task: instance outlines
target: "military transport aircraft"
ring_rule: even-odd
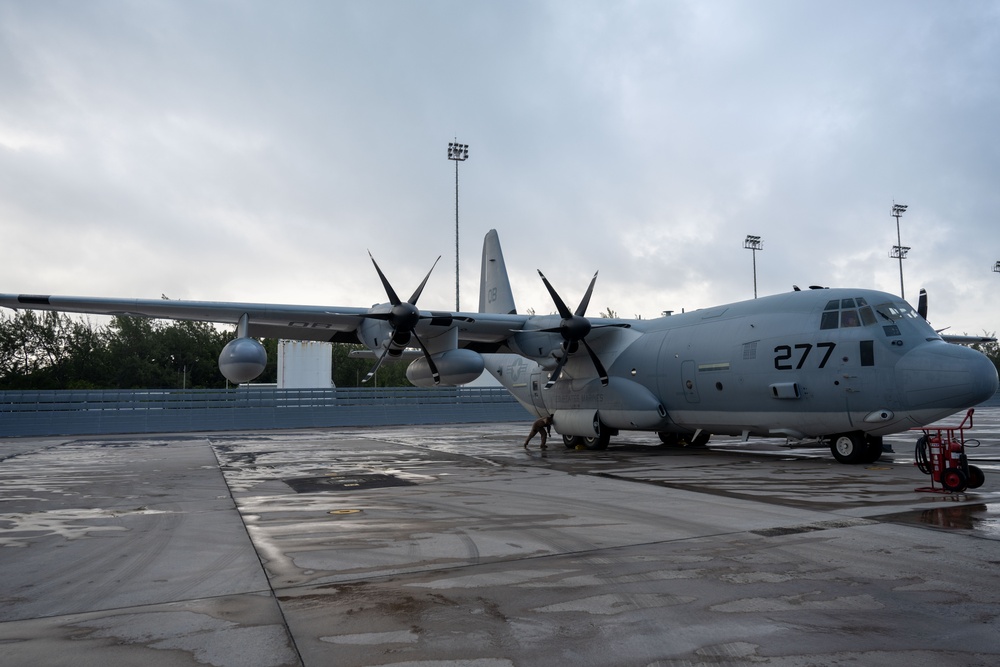
[[[479,312],[423,311],[416,306],[430,271],[407,301],[401,300],[376,262],[371,258],[389,301],[367,308],[0,294],[0,307],[235,323],[238,336],[224,347],[219,359],[220,370],[232,383],[247,383],[262,372],[267,357],[257,337],[361,343],[376,357],[373,372],[385,359],[417,354],[406,370],[409,381],[419,386],[467,384],[488,370],[532,413],[551,416],[567,447],[605,448],[613,435],[628,430],[657,432],[665,444],[704,444],[712,434],[827,440],[836,459],[844,463],[872,462],[882,454],[882,436],[929,424],[990,398],[999,388],[994,364],[980,352],[950,343],[927,323],[923,298],[917,311],[898,297],[874,290],[811,288],[649,320],[587,318],[586,313],[596,281],[596,273],[575,311],[570,308],[539,270],[559,314],[537,316],[517,314],[497,232],[491,229],[484,240]]]

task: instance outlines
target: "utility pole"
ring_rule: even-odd
[[[761,236],[747,235],[745,239],[743,247],[752,251],[753,257],[753,272],[754,294],[754,299],[758,298],[757,297],[756,258],[755,260],[756,251],[761,250],[763,246]]]
[[[469,148],[467,144],[463,144],[457,143],[457,137],[455,142],[450,142],[448,146],[448,159],[455,162],[455,257],[456,303],[455,307],[456,311],[460,311],[460,302],[459,285],[460,279],[459,270],[459,163],[465,161],[469,156]]]
[[[907,210],[907,205],[894,203],[891,212],[891,216],[896,218],[897,236],[897,245],[893,246],[889,256],[898,259],[899,265],[901,299],[905,300],[905,296],[903,276],[902,260],[905,259],[908,252],[911,248],[903,246],[901,244],[899,221],[900,216]]]

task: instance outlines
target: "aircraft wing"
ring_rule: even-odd
[[[945,342],[959,344],[971,344],[996,342],[996,337],[986,336],[952,335],[940,334],[941,337]]]
[[[358,339],[355,333],[371,310],[366,308],[228,302],[111,298],[69,296],[0,294],[0,306],[15,309],[25,309],[120,316],[139,316],[161,319],[186,320],[236,324],[246,315],[248,326],[247,335],[254,337],[357,343]],[[420,320],[417,331],[427,334],[457,326],[459,342],[500,344],[515,331],[522,328],[528,316],[481,313],[464,313],[421,311],[430,317]]]

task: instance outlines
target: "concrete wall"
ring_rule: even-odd
[[[72,391],[0,392],[0,437],[129,433],[141,433],[414,424],[530,421],[534,418],[504,390],[492,388],[468,389],[463,388],[429,389],[414,388],[316,389],[289,390],[252,387],[226,390],[102,391]]]

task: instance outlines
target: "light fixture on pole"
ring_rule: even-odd
[[[743,247],[752,251],[753,255],[753,269],[754,291],[754,298],[757,299],[756,259],[756,251],[762,250],[763,246],[762,240],[760,236],[751,235],[747,235],[745,239]]]
[[[458,164],[469,158],[469,148],[467,144],[457,143],[457,138],[455,142],[450,142],[448,146],[448,159],[455,162],[455,257],[456,303],[455,307],[456,311],[460,311],[460,303],[459,284],[460,280],[459,271],[459,203],[458,192],[459,175]]]
[[[907,210],[907,205],[894,203],[891,212],[891,216],[896,218],[897,236],[897,245],[893,246],[889,256],[898,259],[899,264],[900,284],[901,298],[905,300],[905,296],[903,276],[902,260],[906,258],[907,252],[912,248],[903,246],[901,244],[899,221],[900,216]]]
[[[997,261],[994,266],[993,268],[993,272],[995,272],[1000,273],[1000,261]]]

